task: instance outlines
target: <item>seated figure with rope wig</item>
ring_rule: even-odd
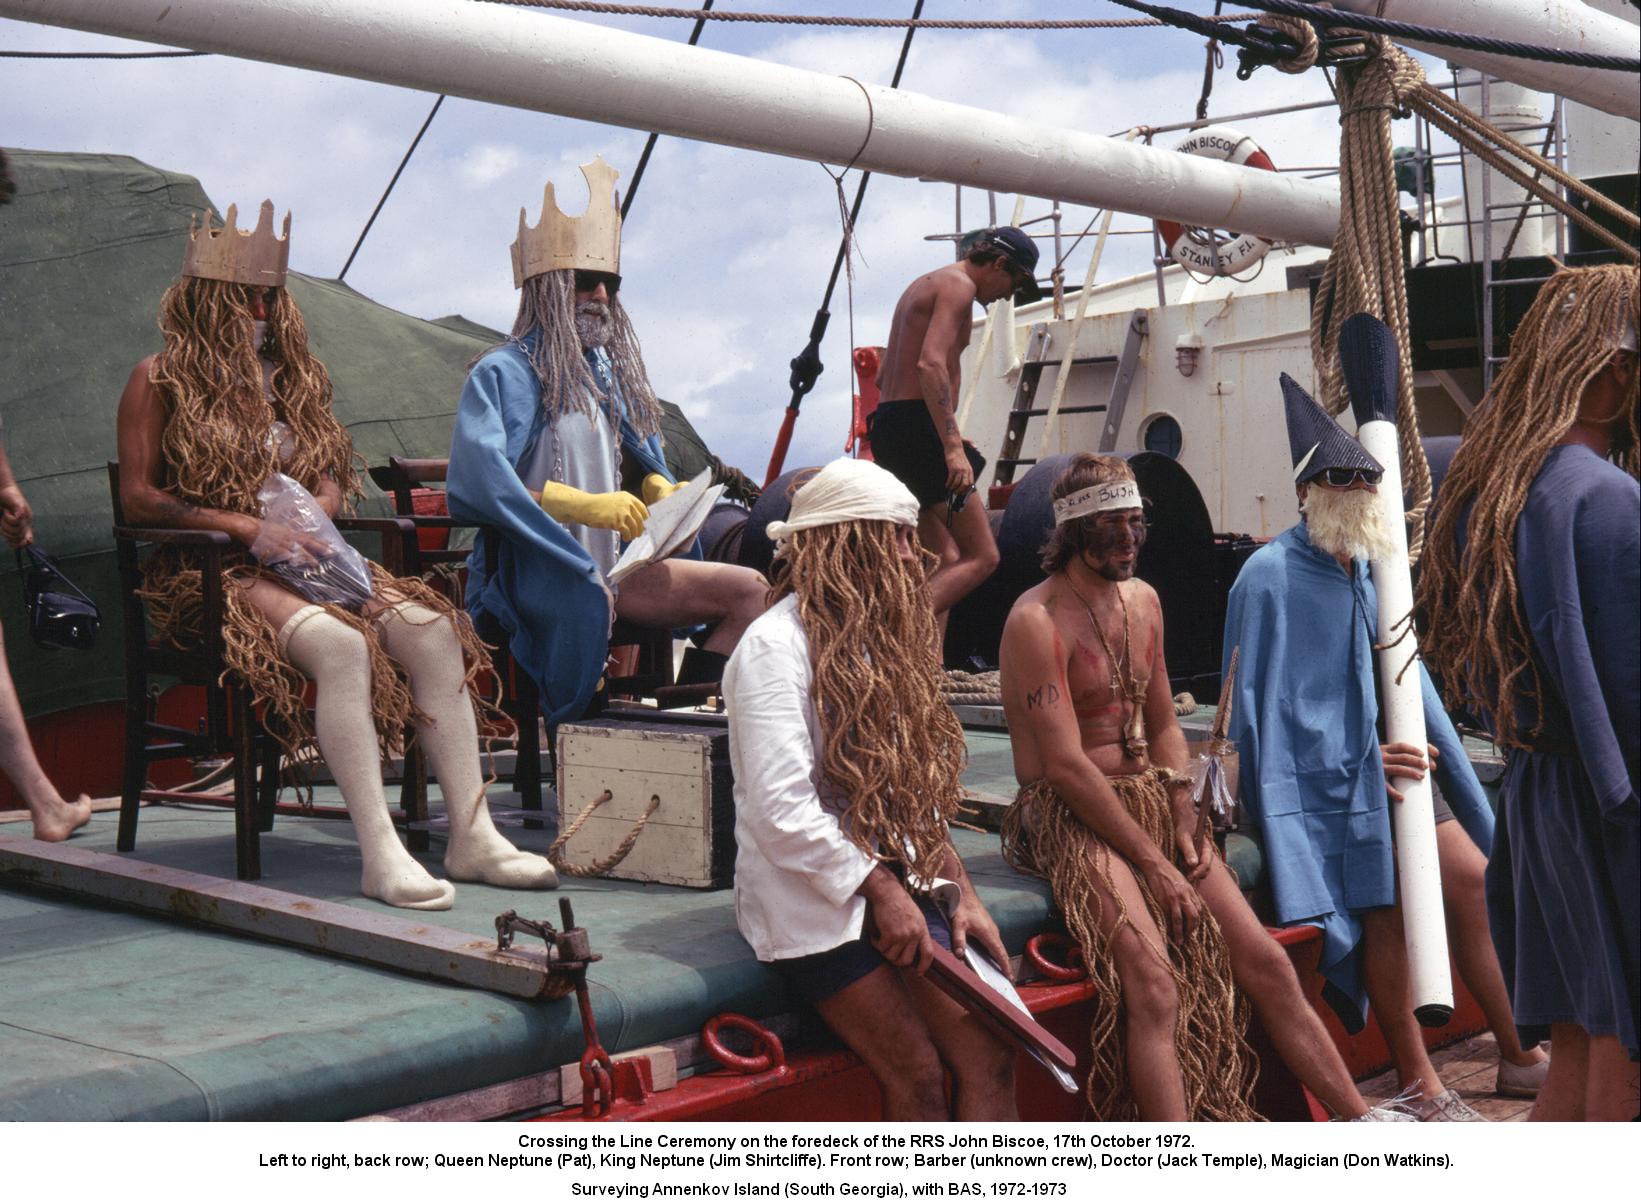
[[[239,231],[233,206],[222,229],[207,221],[190,233],[181,276],[160,301],[164,349],[136,364],[117,411],[121,506],[131,524],[226,532],[239,545],[226,572],[224,659],[268,711],[272,730],[293,757],[315,740],[342,793],[359,840],[363,894],[397,907],[430,910],[452,906],[454,886],[431,876],[398,839],[383,794],[381,764],[412,726],[443,791],[451,832],[444,865],[450,878],[516,888],[553,888],[557,875],[546,858],[518,851],[499,834],[489,817],[479,747],[479,718],[498,717],[479,696],[474,683],[491,664],[467,617],[419,580],[395,578],[342,544],[329,520],[361,494],[352,441],[332,411],[330,375],[310,351],[302,316],[286,287],[290,217],[276,236],[272,202],[264,202],[254,232]],[[145,561],[143,596],[159,633],[180,643],[200,637],[201,568],[185,554],[162,550]],[[310,679],[318,698],[311,720],[303,698]]]
[[[1152,587],[1132,577],[1146,531],[1142,498],[1130,467],[1123,459],[1079,454],[1053,486],[1055,529],[1042,554],[1049,579],[1023,594],[1011,610],[1001,644],[1001,686],[1021,791],[1004,820],[1004,855],[1016,867],[1047,878],[1094,981],[1090,1105],[1101,1120],[1251,1120],[1255,1059],[1245,1040],[1249,1000],[1286,1065],[1337,1116],[1352,1120],[1405,1120],[1402,1114],[1365,1104],[1316,1013],[1307,1002],[1288,957],[1255,916],[1192,805],[1186,785],[1187,750],[1170,694],[1160,602]]]
[[[522,209],[511,257],[520,306],[510,337],[474,362],[459,401],[448,467],[447,496],[452,516],[484,525],[468,565],[467,607],[491,615],[507,632],[514,661],[536,682],[549,728],[584,715],[601,687],[615,617],[655,630],[707,625],[701,646],[686,650],[677,683],[716,684],[741,632],[763,609],[765,583],[759,573],[738,565],[702,562],[697,549],[646,564],[614,584],[610,579],[625,542],[640,537],[653,504],[679,489],[666,464],[660,434],[661,408],[649,381],[634,327],[619,297],[621,220],[613,167],[598,159],[581,167],[591,193],[587,212],[575,219],[560,212],[552,184],[546,185],[541,219],[531,228]]]

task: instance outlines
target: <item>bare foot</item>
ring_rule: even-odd
[[[364,895],[396,907],[421,910],[448,910],[453,904],[456,889],[448,882],[435,879],[417,862],[407,854],[387,864],[372,864],[367,862],[361,878],[361,890]]]
[[[92,810],[89,796],[82,793],[74,803],[67,802],[58,797],[52,797],[29,805],[32,821],[34,839],[46,842],[57,842],[67,840],[72,833],[90,820]]]
[[[504,888],[525,889],[550,889],[558,886],[558,874],[546,857],[518,850],[493,830],[473,832],[460,840],[453,839],[444,859],[445,870],[452,879],[481,882]]]

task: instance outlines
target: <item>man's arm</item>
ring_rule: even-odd
[[[1005,976],[1012,978],[1010,960],[995,923],[980,901],[960,856],[948,840],[943,862],[937,874],[960,885],[961,898],[951,917],[952,945],[955,954],[962,959],[971,935]]]
[[[1048,612],[1038,603],[1017,604],[1005,625],[1000,654],[1003,703],[1009,727],[1028,731],[1042,762],[1043,777],[1077,818],[1143,875],[1177,935],[1187,930],[1201,909],[1197,894],[1129,814],[1103,774],[1084,753],[1076,717],[1070,701],[1066,669],[1069,655]]]
[[[1164,649],[1162,612],[1158,596],[1150,586],[1141,582],[1135,590],[1137,605],[1145,607],[1154,637],[1154,652],[1151,658],[1144,710],[1150,758],[1153,765],[1177,773],[1167,784],[1174,815],[1176,839],[1187,867],[1185,878],[1193,885],[1206,876],[1212,865],[1213,846],[1211,825],[1200,824],[1192,801],[1188,778],[1184,775],[1189,759],[1189,749],[1175,712]]]
[[[120,500],[125,519],[135,525],[221,531],[249,548],[261,532],[262,523],[257,517],[198,506],[170,494],[159,485],[162,478],[161,442],[165,424],[164,408],[149,379],[152,358],[139,362],[131,374],[120,399],[117,416],[117,442],[120,471]]]
[[[14,476],[3,446],[0,444],[0,534],[12,548],[18,549],[32,542],[32,511]]]
[[[957,384],[950,365],[962,349],[962,335],[975,299],[975,287],[963,275],[941,277],[936,281],[931,311],[916,366],[920,391],[942,445],[948,473],[947,488],[954,493],[966,491],[974,481],[956,420]]]

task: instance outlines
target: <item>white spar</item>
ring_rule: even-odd
[[[1385,468],[1378,493],[1393,549],[1390,559],[1372,561],[1371,570],[1378,601],[1377,643],[1382,711],[1388,743],[1404,742],[1423,749],[1428,745],[1415,631],[1411,628],[1413,603],[1396,426],[1388,420],[1369,420],[1358,427],[1359,442]],[[1386,779],[1404,798],[1391,806],[1413,1011],[1425,1025],[1442,1024],[1451,1014],[1454,1002],[1435,829],[1431,774],[1420,780]]]
[[[1536,46],[1634,58],[1639,52],[1635,25],[1576,0],[1333,0],[1338,9],[1427,27],[1480,35]],[[1405,45],[1539,90],[1558,93],[1567,98],[1631,120],[1641,120],[1641,94],[1636,73],[1558,64],[1406,40]],[[1465,98],[1474,108],[1478,105],[1473,97]]]
[[[1309,245],[1331,245],[1340,216],[1338,189],[1317,182],[1036,123],[927,96],[530,11],[463,0],[27,0],[0,0],[0,16],[271,62],[753,150],[1174,220],[1188,225],[1234,229]]]

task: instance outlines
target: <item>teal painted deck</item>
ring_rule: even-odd
[[[525,1002],[68,899],[0,887],[0,1120],[332,1120],[356,1117],[509,1080],[577,1060],[583,1047],[575,1001]],[[558,923],[557,896],[568,896],[603,960],[590,971],[591,993],[605,1046],[615,1052],[696,1033],[707,1017],[728,1009],[760,1017],[792,1010],[777,977],[755,959],[736,931],[731,894],[602,880],[568,880],[557,893],[523,893],[463,883],[452,911],[414,916],[481,935],[493,934],[493,917],[509,908]],[[264,885],[363,908],[385,908],[356,895],[358,860],[348,823],[281,817],[263,844]],[[232,878],[232,816],[225,810],[145,809],[135,856],[155,863]],[[1047,886],[1004,866],[994,837],[957,831],[956,844],[1012,952],[1050,923]],[[113,853],[116,813],[98,813],[73,845]],[[551,832],[508,830],[527,849],[544,850]],[[0,826],[0,839],[27,834],[21,824]],[[438,836],[422,859],[437,872]]]

